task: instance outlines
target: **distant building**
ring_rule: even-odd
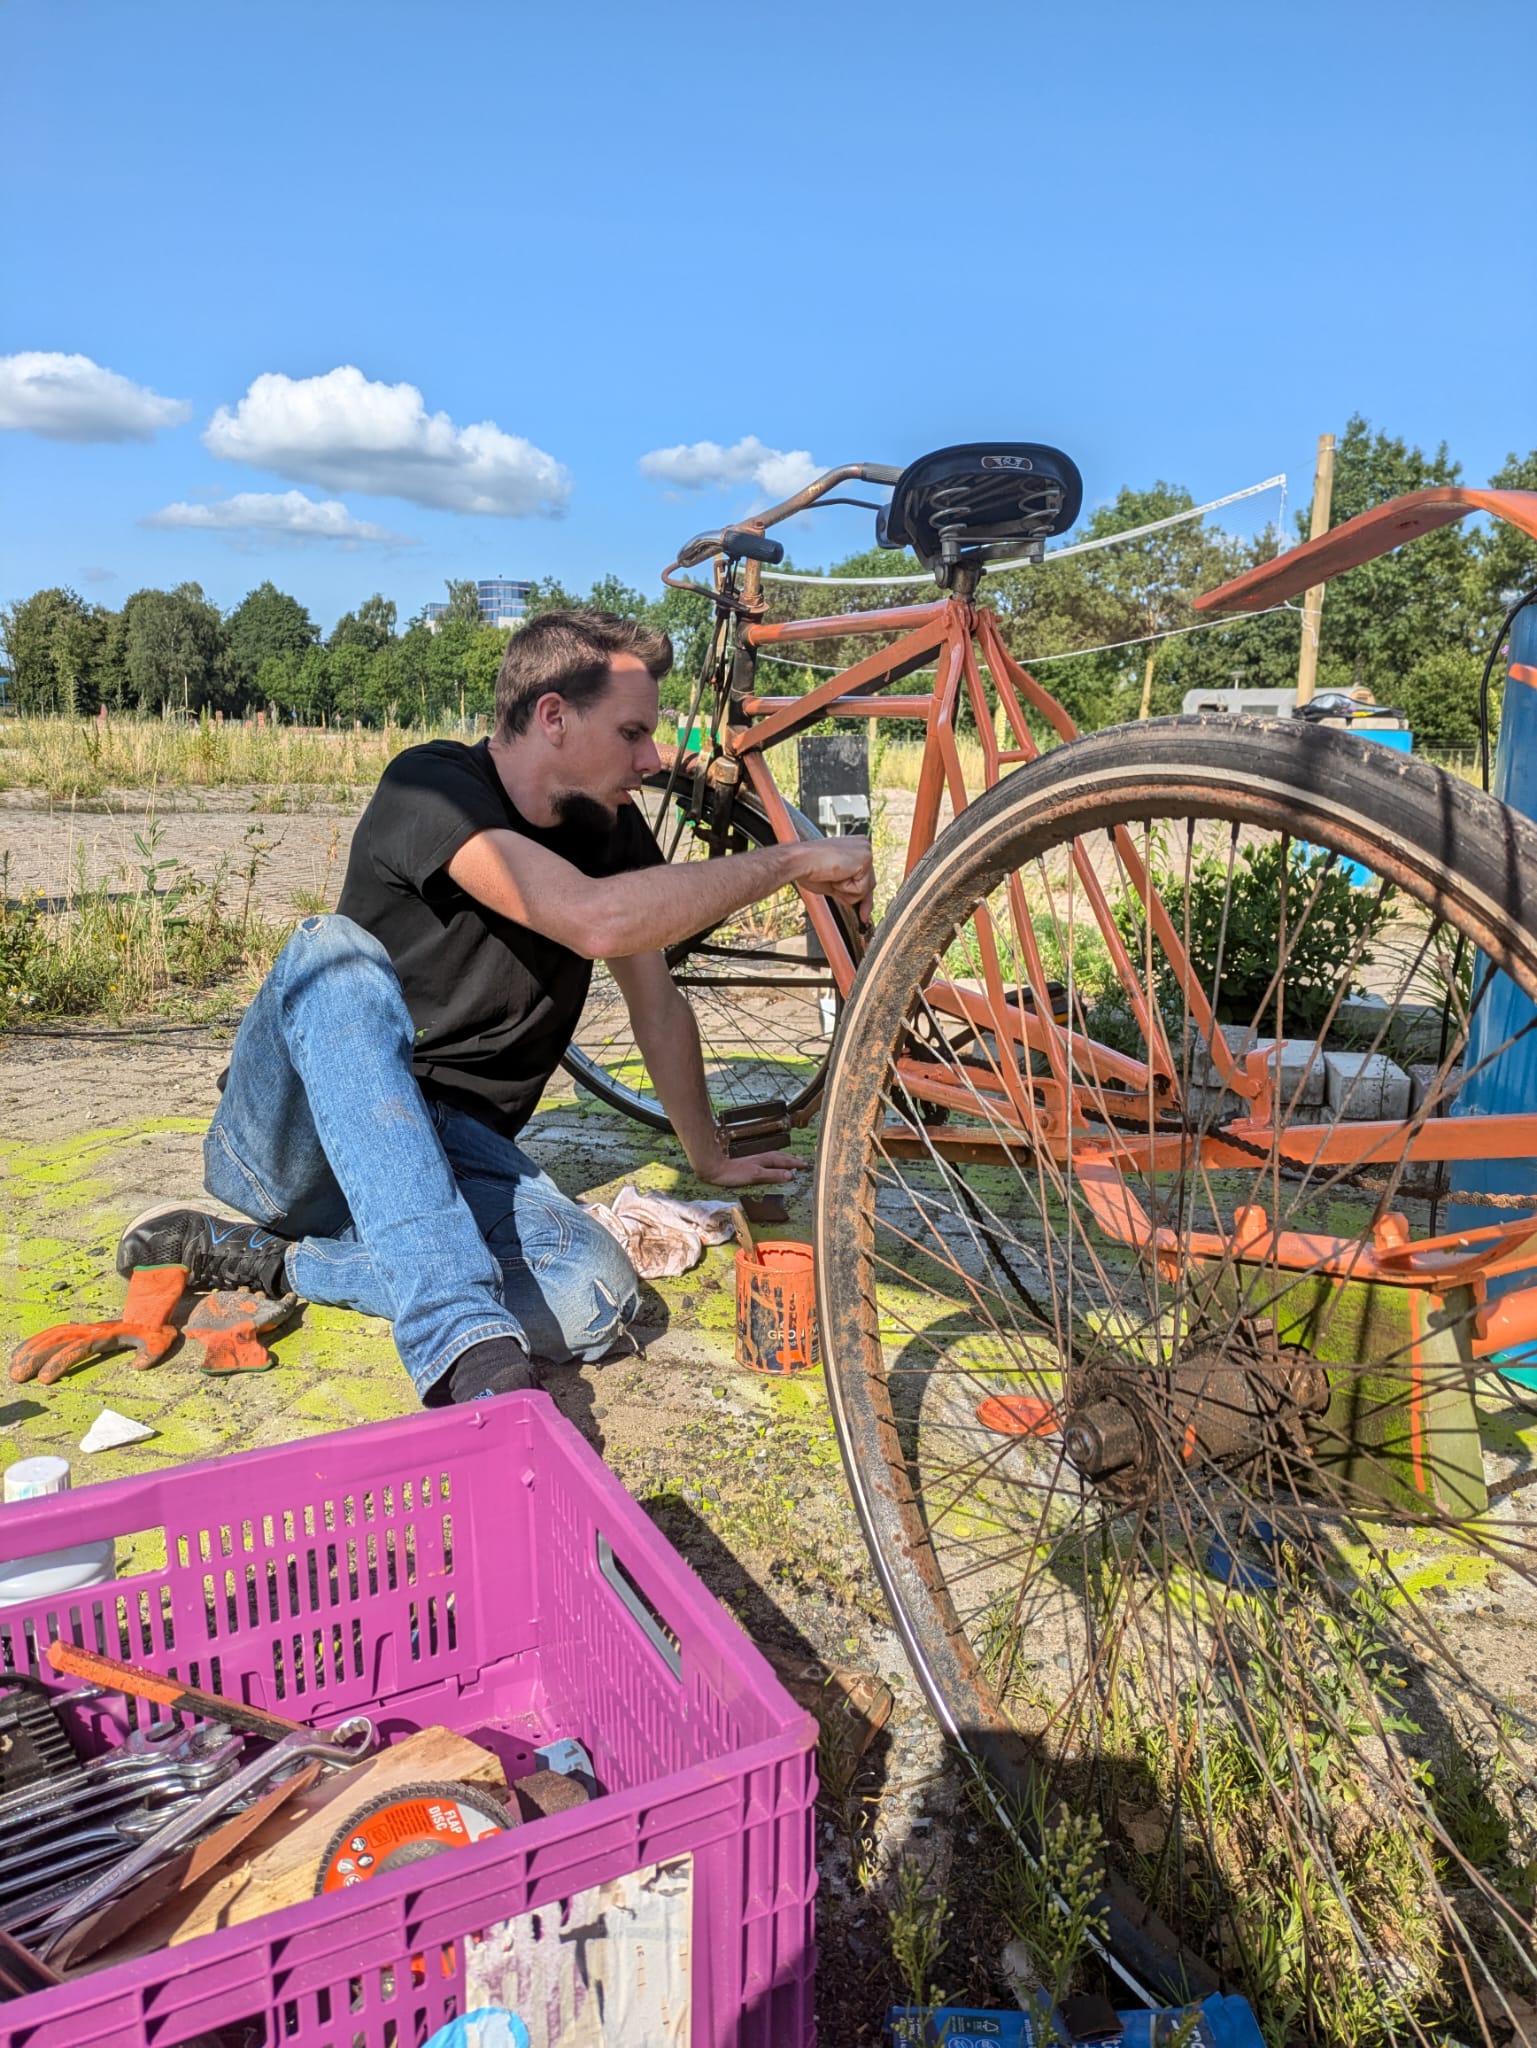
[[[528,598],[534,587],[533,581],[502,578],[477,579],[476,587],[482,619],[486,624],[510,631],[523,623]],[[423,606],[424,619],[431,629],[436,631],[448,608],[446,601],[432,601]]]

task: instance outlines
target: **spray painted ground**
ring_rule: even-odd
[[[954,1824],[961,1791],[890,1632],[848,1501],[820,1382],[770,1382],[734,1369],[732,1256],[718,1248],[689,1276],[646,1288],[642,1356],[554,1374],[549,1391],[750,1634],[784,1663],[877,1672],[892,1685],[897,1707],[857,1778],[831,1754],[823,1764],[832,1799],[819,1829],[821,1960],[819,2004],[823,2039],[854,2043],[879,2039],[879,2019],[898,1987],[886,1934],[884,1874],[911,1856],[955,1902],[950,1979],[980,1998],[1000,1993],[999,1941],[983,1907],[967,1912],[964,1881],[952,1878],[952,1846],[966,1867],[973,1821]],[[164,1028],[136,1033],[86,1027],[0,1041],[0,1352],[49,1325],[116,1314],[124,1292],[113,1266],[118,1232],[150,1200],[201,1197],[200,1136],[216,1100],[215,1078],[228,1057],[228,1032]],[[312,1308],[274,1343],[274,1370],[235,1381],[205,1381],[182,1352],[142,1375],[120,1358],[81,1368],[50,1390],[0,1383],[0,1463],[48,1451],[71,1457],[77,1485],[413,1412],[414,1400],[384,1323],[341,1311]],[[610,1194],[629,1179],[664,1192],[699,1194],[672,1147],[565,1090],[540,1108],[529,1146],[569,1194]],[[155,1428],[155,1438],[125,1449],[84,1457],[79,1439],[106,1405]],[[802,1182],[784,1235],[805,1234],[808,1196]]]

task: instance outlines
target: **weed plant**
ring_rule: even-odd
[[[951,1914],[950,1904],[942,1894],[928,1894],[928,1874],[920,1863],[910,1857],[898,1864],[891,1879],[891,1903],[888,1909],[888,1936],[892,1954],[910,2004],[919,2008],[944,2004],[947,1996],[934,1980],[934,1972],[947,1947],[945,1928]]]
[[[194,880],[178,862],[159,856],[160,829],[153,817],[135,837],[139,858],[138,887],[125,890],[86,880],[79,848],[75,875],[62,902],[46,903],[35,895],[11,900],[8,856],[0,855],[0,1030],[26,1019],[38,1021],[93,1015],[117,1022],[139,1014],[201,1016],[250,997],[287,937],[287,928],[266,922],[253,909],[254,888],[268,849],[259,825],[249,830],[246,860],[237,867],[225,862],[207,884]]]

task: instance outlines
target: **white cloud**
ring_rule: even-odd
[[[243,462],[334,489],[400,497],[437,510],[504,517],[559,516],[570,494],[570,479],[560,463],[528,441],[486,421],[459,428],[446,413],[427,413],[420,390],[407,383],[389,385],[367,379],[355,366],[341,366],[323,375],[296,380],[277,372],[257,376],[236,408],[220,407],[202,437],[214,456]]]
[[[193,409],[188,401],[166,398],[98,364],[87,356],[49,351],[24,351],[0,357],[0,430],[28,431],[49,439],[81,443],[151,440],[157,431],[182,423]]]
[[[766,447],[756,436],[747,435],[728,448],[708,440],[650,451],[639,459],[642,474],[675,487],[692,490],[722,488],[749,482],[758,486],[770,499],[786,498],[823,473],[825,465],[815,462],[807,450],[782,451]]]
[[[405,538],[357,517],[339,500],[314,501],[295,489],[284,493],[238,493],[225,500],[202,504],[176,502],[149,516],[141,523],[153,527],[204,530],[292,539],[405,544]]]

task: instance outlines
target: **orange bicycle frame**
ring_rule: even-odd
[[[1431,1117],[1411,1126],[1386,1121],[1275,1128],[1279,1074],[1262,1050],[1238,1057],[1215,1026],[1208,998],[1125,825],[1110,834],[1223,1089],[1249,1102],[1251,1114],[1216,1131],[1115,1128],[1103,1114],[1105,1084],[1148,1103],[1157,1116],[1179,1115],[1178,1075],[1161,1016],[1142,985],[1085,847],[1074,843],[1071,863],[1147,1049],[1142,1060],[1097,1043],[1058,1018],[1018,875],[1005,883],[1024,974],[1013,990],[1006,985],[987,908],[974,912],[981,982],[934,979],[924,991],[931,1009],[1046,1060],[1047,1074],[1030,1073],[1028,1059],[968,1066],[961,1087],[955,1069],[913,1053],[899,1062],[896,1078],[911,1099],[987,1118],[984,1126],[957,1131],[938,1123],[917,1142],[952,1156],[983,1157],[1017,1149],[1039,1150],[1072,1167],[1103,1230],[1155,1259],[1220,1257],[1440,1292],[1470,1286],[1481,1298],[1488,1277],[1537,1265],[1537,1215],[1431,1242],[1408,1243],[1404,1218],[1383,1216],[1370,1243],[1273,1230],[1258,1208],[1240,1210],[1228,1235],[1174,1246],[1148,1216],[1126,1180],[1190,1167],[1252,1167],[1256,1150],[1297,1169],[1537,1156],[1537,1116]],[[1026,716],[1031,711],[1065,744],[1080,737],[1068,713],[1007,651],[994,615],[962,594],[870,611],[773,623],[763,620],[759,563],[747,561],[740,600],[688,584],[738,615],[738,645],[750,654],[832,638],[881,638],[886,644],[797,697],[733,692],[718,749],[741,769],[781,844],[798,837],[767,759],[768,750],[828,716],[922,719],[925,747],[903,875],[937,840],[945,798],[958,814],[970,799],[955,729],[960,704],[968,703],[983,755],[984,786],[1040,755]],[[1418,520],[1391,520],[1388,506],[1332,533],[1200,599],[1201,609],[1251,609],[1471,509],[1492,509],[1537,533],[1537,493],[1437,493]],[[1479,1308],[1474,1350],[1486,1354],[1537,1340],[1537,1287],[1505,1294]],[[840,925],[821,896],[802,897],[839,992],[846,997],[858,967]],[[746,525],[760,534],[860,469],[836,471]],[[1009,737],[1000,743],[983,673],[990,676]],[[935,678],[922,693],[892,688],[931,666]]]

